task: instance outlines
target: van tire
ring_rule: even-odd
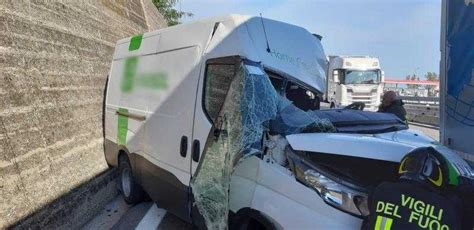
[[[230,230],[267,230],[267,228],[262,224],[258,221],[252,218],[248,217],[246,218],[240,220],[240,221],[230,228]]]
[[[258,211],[248,208],[244,208],[235,213],[230,220],[229,229],[232,230],[265,230],[276,229],[276,225],[268,219]]]
[[[122,195],[124,199],[127,204],[135,204],[143,201],[144,197],[144,192],[141,186],[135,181],[130,163],[126,155],[121,155],[119,159],[119,185]]]

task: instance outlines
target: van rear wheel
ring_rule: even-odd
[[[140,185],[136,183],[136,182],[133,176],[132,169],[129,162],[128,157],[124,156],[119,158],[119,170],[120,176],[119,174],[120,187],[124,200],[129,204],[135,204],[143,201],[144,197],[144,192]]]

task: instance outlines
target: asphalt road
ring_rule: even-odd
[[[163,209],[158,208],[152,201],[143,202],[135,205],[129,205],[124,202],[123,198],[119,195],[111,202],[93,219],[83,227],[84,230],[107,229],[120,230],[131,229],[146,230],[152,229],[167,230],[182,230],[193,229],[190,225],[181,220],[177,217],[168,213]]]

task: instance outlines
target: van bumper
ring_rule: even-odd
[[[324,202],[317,192],[297,181],[292,173],[278,164],[269,163],[256,157],[250,157],[237,165],[231,179],[230,192],[230,210],[235,213],[242,209],[248,208],[259,212],[273,223],[277,228],[288,229],[360,229],[363,223],[363,219],[351,215],[333,207]]]
[[[266,196],[266,199],[254,199],[254,207],[272,218],[276,222],[276,226],[280,226],[284,229],[360,229],[363,223],[363,219],[353,216],[330,206],[325,203],[321,203],[315,208],[311,208],[298,202],[296,202],[280,194],[271,192],[270,190],[263,188],[257,188],[256,194],[258,197]],[[316,194],[312,196],[307,199],[322,199]],[[277,203],[278,209],[270,208]],[[261,195],[257,195],[259,193],[263,193]]]

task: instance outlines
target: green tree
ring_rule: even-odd
[[[432,72],[427,72],[427,74],[425,74],[425,78],[430,81],[438,81],[439,79],[438,75],[436,73]]]
[[[425,77],[426,80],[433,81],[439,81],[439,77],[436,73],[432,72],[427,72],[424,77]],[[428,95],[431,96],[436,95],[435,88],[435,86],[431,85],[426,85],[425,87],[428,91]]]
[[[414,73],[413,75],[410,75],[406,76],[406,80],[411,80],[413,81],[417,79],[417,77]],[[407,87],[408,89],[412,89],[416,88],[416,85],[410,84],[408,84]]]
[[[164,17],[167,22],[168,26],[171,26],[176,25],[181,23],[180,20],[183,16],[187,16],[189,17],[193,16],[193,14],[189,12],[185,12],[180,10],[177,10],[173,7],[180,1],[178,0],[151,0],[152,2],[158,10]]]

